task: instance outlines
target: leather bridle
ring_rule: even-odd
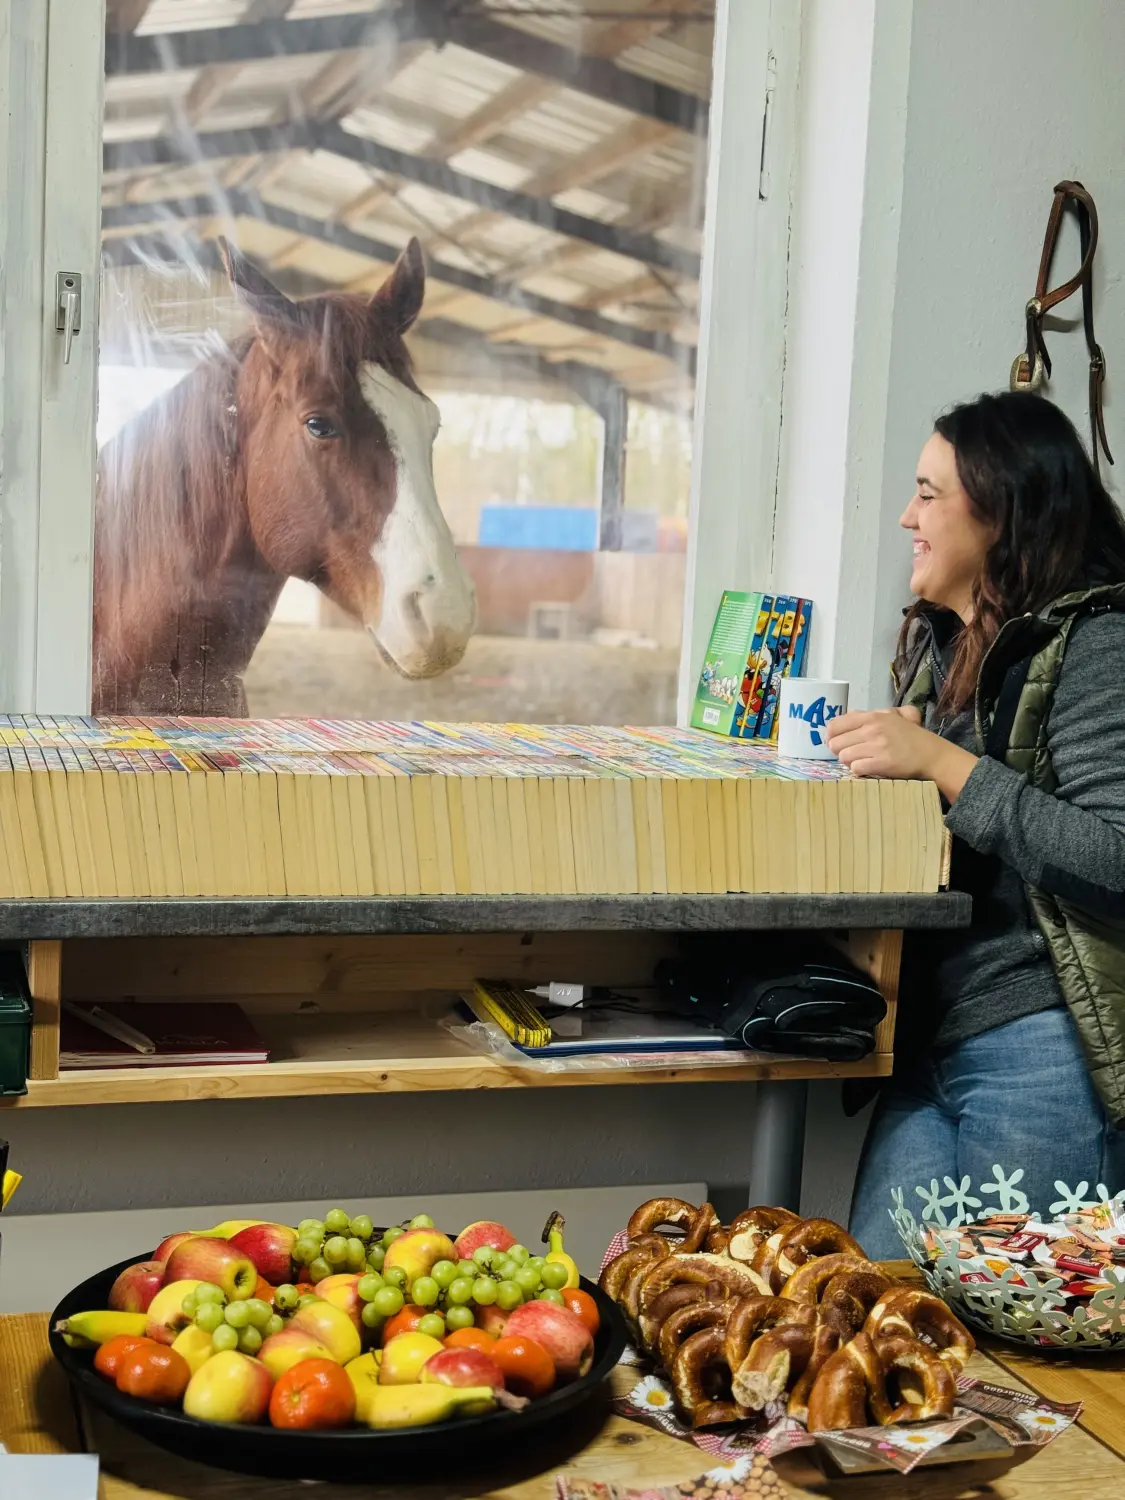
[[[1089,355],[1089,405],[1091,428],[1091,457],[1099,474],[1099,446],[1110,465],[1114,462],[1108,446],[1103,414],[1103,388],[1106,370],[1104,354],[1096,339],[1093,325],[1092,271],[1098,238],[1098,215],[1093,199],[1079,181],[1063,181],[1056,185],[1042,249],[1035,294],[1026,306],[1026,350],[1013,361],[1010,378],[1011,391],[1038,391],[1051,375],[1051,362],[1044,338],[1043,323],[1046,315],[1081,288],[1083,324]],[[1075,275],[1057,287],[1049,290],[1048,282],[1063,216],[1068,208],[1077,218],[1080,238],[1081,263]]]

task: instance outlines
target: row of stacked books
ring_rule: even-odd
[[[769,747],[678,729],[325,721],[45,718],[0,715],[0,898],[45,898],[696,893],[757,892],[913,892],[938,890],[943,844],[939,794],[930,783],[856,781],[834,762],[784,762]]]
[[[811,601],[802,598],[727,590],[722,593],[698,685],[690,723],[697,729],[776,744],[778,733],[778,708],[781,682],[786,678],[804,676],[813,606]]]

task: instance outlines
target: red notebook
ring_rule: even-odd
[[[145,1053],[95,1027],[73,1012],[91,1007],[64,1008],[61,1018],[60,1067],[64,1069],[189,1066],[269,1062],[269,1052],[242,1007],[232,1003],[123,1003],[101,1003],[97,1008],[144,1035],[155,1045],[155,1052]]]

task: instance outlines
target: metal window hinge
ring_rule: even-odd
[[[767,58],[767,73],[762,122],[758,194],[760,202],[768,199],[770,190],[770,177],[767,153],[769,149],[774,95],[777,79],[777,56],[771,51]]]
[[[63,365],[70,363],[74,336],[81,330],[82,302],[82,276],[78,272],[57,272],[55,287],[56,293],[55,330],[65,336]]]

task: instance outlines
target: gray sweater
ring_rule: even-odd
[[[908,935],[904,956],[901,1050],[906,1054],[954,1044],[1022,1016],[1064,1004],[1046,946],[1028,906],[1023,882],[1074,901],[1068,881],[1074,877],[1106,892],[1125,893],[1125,613],[1111,613],[1081,618],[1072,628],[1047,727],[1047,741],[1059,787],[1053,795],[1030,786],[1022,775],[983,755],[945,820],[955,838],[950,884],[973,895],[972,926],[963,932]],[[945,737],[980,755],[971,711],[939,727],[930,704],[925,722]]]

